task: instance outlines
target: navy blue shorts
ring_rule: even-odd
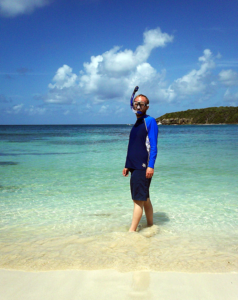
[[[147,198],[149,198],[149,189],[151,181],[151,178],[146,178],[146,170],[137,170],[131,169],[130,172],[131,172],[131,176],[130,183],[132,200],[141,201],[147,201]]]

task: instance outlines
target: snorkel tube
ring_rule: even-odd
[[[135,87],[130,100],[130,106],[132,110],[135,114],[142,114],[142,112],[138,111],[133,108],[134,98],[136,92],[138,91],[139,87],[137,86]]]

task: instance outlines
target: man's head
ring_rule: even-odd
[[[149,105],[149,99],[144,95],[141,94],[137,96],[136,97],[134,100],[133,105],[133,109],[137,111],[139,113],[136,113],[137,117],[140,117],[146,114],[147,109],[148,111]]]

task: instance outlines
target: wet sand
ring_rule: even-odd
[[[163,299],[176,300],[180,299],[187,300],[237,300],[238,290],[238,273],[209,274],[203,273],[154,272],[148,271],[142,271],[122,273],[117,271],[111,270],[85,271],[77,270],[59,271],[37,272],[29,272],[5,270],[0,270],[0,300],[16,300],[20,299],[29,300],[48,300],[78,299],[83,300],[120,299],[145,299],[149,300],[156,299]]]
[[[135,233],[122,232],[122,231],[85,237],[76,234],[65,237],[56,237],[40,239],[31,239],[20,242],[15,241],[6,243],[0,243],[0,269],[28,271],[33,272],[61,270],[116,270],[122,272],[129,272],[146,270],[160,272],[208,273],[230,273],[238,271],[237,235],[231,233],[227,238],[224,234],[223,244],[216,235],[207,234],[201,234],[200,238],[193,233],[193,236],[189,233],[181,235],[177,234],[170,234],[164,231],[156,225],[141,229]]]

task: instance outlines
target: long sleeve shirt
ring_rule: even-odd
[[[125,168],[136,169],[140,169],[142,170],[148,168],[146,167],[154,168],[155,161],[157,156],[157,150],[158,130],[158,126],[155,119],[147,115],[145,115],[139,118],[138,118],[132,129],[130,133],[129,140],[127,155],[125,166]]]

